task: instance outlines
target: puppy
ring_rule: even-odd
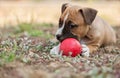
[[[99,47],[109,45],[116,43],[116,36],[114,31],[111,26],[98,16],[97,15],[97,10],[91,8],[76,6],[77,5],[63,4],[61,10],[61,15],[59,19],[59,27],[56,33],[56,37],[61,43],[64,39],[69,38],[74,38],[78,40],[79,40],[82,45],[83,50],[82,53],[83,56],[89,56],[89,54],[97,50]],[[60,50],[59,48],[60,44],[59,45],[55,47],[52,50],[51,48],[50,54],[59,54]]]

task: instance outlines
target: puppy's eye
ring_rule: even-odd
[[[79,26],[77,25],[72,23],[71,25],[70,23],[70,27],[71,29],[77,27]]]

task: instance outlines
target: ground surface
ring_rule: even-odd
[[[49,55],[49,51],[53,46],[57,44],[58,43],[51,42],[55,40],[51,40],[54,36],[54,31],[55,33],[56,26],[55,26],[51,24],[38,24],[40,25],[32,24],[27,24],[23,23],[25,24],[21,24],[17,27],[11,27],[1,28],[1,32],[0,49],[0,78],[120,78],[120,33],[120,27],[116,27],[115,29],[117,33],[117,44],[113,46],[109,47],[101,48],[95,53],[89,56],[91,57],[87,58],[79,56],[74,58],[68,57],[57,57]],[[42,31],[38,32],[37,30],[41,29],[41,26],[43,26]],[[33,30],[36,33],[32,33]],[[29,27],[26,26],[28,25]],[[31,30],[32,27],[32,32]],[[44,31],[46,32],[41,32]]]

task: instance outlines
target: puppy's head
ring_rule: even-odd
[[[78,40],[80,40],[80,38],[84,37],[87,33],[89,29],[90,24],[91,25],[95,18],[97,13],[97,11],[91,8],[85,8],[77,6],[75,6],[67,4],[63,4],[61,10],[61,15],[59,19],[59,28],[56,33],[56,38],[60,41],[62,41],[67,38],[74,38]]]

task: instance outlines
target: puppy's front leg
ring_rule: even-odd
[[[95,37],[95,36],[91,39],[90,37],[90,41],[88,41],[84,42],[88,45],[82,45],[83,50],[81,55],[86,56],[90,56],[88,55],[95,51],[100,47],[101,40],[98,35],[98,37]]]
[[[82,51],[81,55],[87,57],[89,57],[90,51],[89,47],[87,46],[88,45],[82,44]]]
[[[53,55],[59,55],[60,53],[60,44],[58,44],[58,45],[54,47],[50,50],[50,54]]]
[[[100,47],[96,45],[87,45],[83,44],[82,47],[82,51],[81,55],[84,56],[89,57],[90,54],[95,51]]]
[[[90,53],[92,53],[96,51],[98,51],[96,50],[100,47],[97,45],[86,45],[89,47],[90,51]]]

